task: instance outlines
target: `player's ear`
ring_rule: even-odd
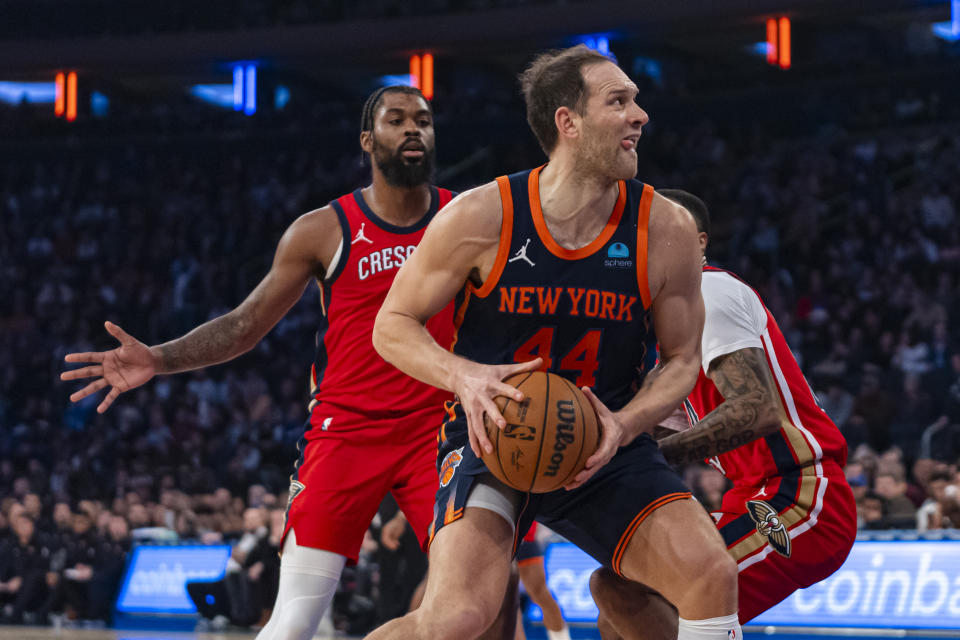
[[[361,131],[359,140],[362,150],[370,155],[372,152],[372,131]]]
[[[575,138],[579,135],[579,131],[581,118],[574,110],[562,105],[555,111],[555,125],[557,128],[559,137],[564,138]]]
[[[698,232],[698,241],[701,251],[701,252],[705,252],[708,244],[708,236],[706,232]]]

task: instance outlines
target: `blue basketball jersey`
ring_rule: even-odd
[[[457,295],[453,353],[484,364],[502,364],[544,358],[544,370],[556,373],[581,386],[589,386],[611,410],[618,410],[632,398],[655,359],[655,337],[650,316],[650,296],[647,275],[647,230],[654,188],[635,180],[619,181],[619,198],[601,234],[582,249],[570,250],[561,246],[550,236],[539,201],[539,174],[542,167],[498,178],[503,214],[500,243],[494,266],[481,288],[470,283]]]

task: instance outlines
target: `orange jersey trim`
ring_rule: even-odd
[[[651,514],[657,509],[671,502],[683,499],[692,498],[692,494],[688,492],[675,493],[668,494],[647,505],[634,519],[624,532],[621,537],[614,551],[611,565],[614,571],[619,575],[624,577],[620,570],[621,561],[627,547],[633,535],[641,523]]]
[[[650,214],[654,192],[653,186],[645,184],[643,189],[638,211],[637,236],[637,255],[636,266],[638,286],[644,308],[649,309],[652,303],[647,265],[648,247],[648,231]]]
[[[494,265],[481,287],[476,289],[471,282],[467,284],[468,294],[471,290],[479,297],[484,298],[492,292],[499,280],[508,259],[513,229],[513,204],[509,178],[505,176],[501,176],[495,179],[498,184],[502,206],[502,217],[499,246]]]
[[[502,205],[502,218],[499,245],[494,264],[486,279],[480,288],[475,287],[472,282],[467,282],[464,288],[464,300],[460,307],[456,310],[453,321],[454,331],[449,351],[453,352],[458,339],[458,334],[472,295],[483,298],[490,294],[498,283],[507,262],[512,238],[513,222],[513,204],[509,180],[507,176],[496,177]]]
[[[573,250],[562,247],[552,238],[543,216],[539,191],[539,174],[543,166],[531,171],[528,178],[528,187],[530,207],[534,224],[540,239],[550,252],[561,259],[573,260],[585,258],[597,252],[612,237],[618,226],[624,210],[626,201],[626,185],[624,181],[618,181],[618,198],[613,210],[604,228],[597,238],[584,247]]]

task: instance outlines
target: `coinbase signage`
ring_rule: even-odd
[[[795,593],[789,598],[755,619],[752,624],[836,626],[887,628],[948,629],[960,631],[960,541],[861,541],[856,543],[845,564],[827,580]]]
[[[224,576],[231,549],[229,545],[197,546],[139,546],[133,550],[115,607],[119,613],[192,614],[198,612],[186,592],[186,582],[199,581],[216,581]]]
[[[899,541],[885,542],[861,541],[856,543],[843,567],[830,578],[807,589],[799,591],[749,624],[761,625],[831,627],[906,628],[960,630],[960,541]],[[598,613],[589,591],[589,576],[599,564],[570,543],[549,545],[544,559],[548,585],[556,596],[566,619],[572,622],[594,622]],[[527,614],[534,620],[542,620],[542,612],[532,605]]]

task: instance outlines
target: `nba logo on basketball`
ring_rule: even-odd
[[[464,446],[452,451],[445,456],[442,462],[439,474],[441,487],[446,487],[452,479],[456,469],[462,461],[462,454]]]

